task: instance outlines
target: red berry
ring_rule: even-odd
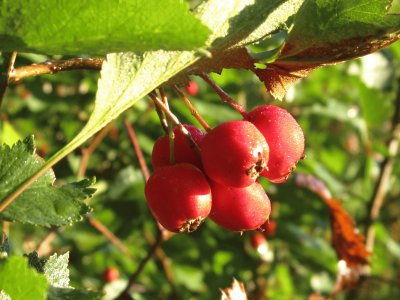
[[[251,242],[252,246],[254,249],[258,249],[261,245],[265,244],[267,241],[264,235],[260,233],[256,232],[251,236]]]
[[[200,170],[194,166],[186,163],[183,163],[174,165],[161,167],[155,170],[147,182],[145,188],[145,193],[148,205],[155,218],[167,229],[174,232],[189,232],[194,231],[209,214],[211,209],[211,191],[210,186],[206,178]]]
[[[186,92],[190,95],[192,96],[196,96],[198,93],[198,86],[196,82],[191,80],[191,82],[190,80],[187,86],[185,86],[185,88]]]
[[[246,119],[253,123],[264,136],[270,148],[270,154],[267,169],[263,171],[261,175],[273,182],[279,183],[284,182],[294,169],[297,162],[303,158],[305,145],[303,132],[300,126],[290,113],[286,110],[277,106],[267,105],[263,105],[248,113]]]
[[[107,282],[111,282],[118,279],[120,275],[118,269],[117,269],[113,267],[109,267],[111,268],[107,268],[103,273],[103,279]]]
[[[213,202],[210,217],[214,222],[223,227],[230,230],[235,231],[254,230],[258,228],[268,220],[271,210],[271,205],[268,197],[260,184],[256,182],[249,186],[244,188],[238,188],[221,185],[215,182],[211,183]]]
[[[203,167],[206,173],[212,180],[225,185],[235,187],[245,187],[250,185],[255,182],[261,172],[265,169],[268,159],[269,153],[269,149],[265,139],[256,127],[251,123],[247,121],[231,121],[220,124],[209,132],[205,137],[200,145]]]
[[[173,133],[174,131],[175,136],[174,143],[175,159],[176,163],[190,163],[202,169],[202,165],[200,155],[178,128],[174,128]],[[152,164],[154,169],[164,166],[170,165],[170,160],[169,141],[168,136],[161,136],[155,143],[153,149],[151,158]],[[191,135],[194,141],[199,145],[205,136],[205,133],[196,127],[189,125],[184,125]]]

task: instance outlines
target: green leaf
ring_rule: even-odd
[[[78,289],[66,288],[62,288],[50,287],[48,291],[47,300],[96,300],[101,299],[102,294],[100,293],[86,290]]]
[[[399,15],[400,13],[400,0],[391,0],[388,5],[387,8],[387,13],[390,14],[395,14]]]
[[[202,47],[209,33],[209,29],[205,26],[190,13],[186,1],[170,0],[165,0],[161,3],[157,0],[101,0],[95,1],[41,0],[32,1],[16,0],[3,0],[1,4],[0,33],[0,44],[3,51],[31,52],[53,54],[95,54],[102,55],[113,52],[135,51],[137,52],[162,49],[173,50],[189,50]]]
[[[377,0],[373,1],[365,0],[306,0],[295,17],[293,26],[289,33],[280,57],[279,62],[297,62],[301,61],[308,64],[317,63],[329,63],[346,60],[371,53],[387,46],[400,38],[400,16],[388,15],[386,11],[388,0]]]
[[[69,252],[64,253],[66,254],[61,255],[57,255],[56,253],[49,257],[44,267],[44,273],[50,285],[57,288],[69,288],[69,281],[70,283],[69,274],[68,264],[69,258]]]
[[[10,204],[0,215],[0,219],[34,224],[44,226],[60,226],[80,220],[82,215],[90,211],[89,207],[82,201],[94,193],[94,189],[90,187],[94,182],[94,180],[85,180],[75,183],[58,186],[53,185],[55,178],[53,171],[49,170],[20,195],[18,199]],[[28,137],[23,142],[19,141],[14,146],[10,147],[7,145],[0,146],[0,199],[4,200],[11,193],[19,187],[26,179],[30,177],[44,165],[44,161],[35,155],[35,151],[33,137]]]
[[[34,269],[29,267],[26,258],[19,256],[12,256],[7,259],[0,260],[0,290],[4,290],[6,294],[10,296],[12,300],[41,299],[45,299],[48,284],[45,276],[37,273]]]

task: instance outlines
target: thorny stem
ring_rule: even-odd
[[[134,130],[132,126],[129,121],[125,118],[124,123],[124,124],[127,130],[136,155],[137,160],[143,176],[145,180],[146,182],[150,176],[150,174],[147,166],[142,152],[140,147]]]
[[[114,125],[110,123],[100,131],[92,140],[90,144],[87,148],[83,148],[82,151],[82,156],[80,164],[77,175],[79,177],[83,177],[85,174],[90,156],[103,140]]]
[[[392,121],[391,130],[391,137],[388,143],[388,148],[389,154],[384,160],[381,167],[379,176],[372,196],[368,206],[369,215],[368,216],[365,224],[366,244],[367,249],[372,253],[375,234],[373,226],[374,222],[378,219],[383,203],[389,188],[389,185],[392,173],[400,147],[400,86],[398,88],[395,105],[395,110]],[[400,78],[397,82],[400,84]]]
[[[48,61],[43,63],[26,66],[15,69],[12,70],[9,75],[9,83],[14,83],[28,77],[37,76],[45,74],[54,74],[62,71],[77,70],[85,69],[88,70],[100,70],[104,61],[104,58],[89,58],[85,59],[81,58],[72,58],[74,59],[55,61]]]
[[[189,131],[182,125],[178,119],[163,103],[154,92],[153,92],[149,94],[149,97],[153,100],[156,105],[160,107],[160,108],[173,123],[189,141],[191,145],[195,147],[196,151],[200,152],[200,148],[199,147],[193,139]]]
[[[187,107],[188,107],[191,112],[192,115],[197,119],[204,129],[208,132],[212,129],[211,128],[207,123],[201,116],[193,105],[190,101],[180,89],[175,85],[173,87],[176,92],[183,101]]]
[[[10,81],[10,74],[13,72],[14,68],[14,64],[16,59],[17,53],[16,51],[13,51],[9,57],[8,62],[7,73],[5,74],[3,74],[3,80],[0,84],[0,107],[1,107],[4,95],[8,85],[9,85]]]
[[[232,99],[227,93],[223,90],[211,79],[209,75],[205,73],[198,74],[210,87],[214,89],[214,91],[218,94],[222,101],[228,104],[245,118],[246,118],[247,114],[245,108]]]

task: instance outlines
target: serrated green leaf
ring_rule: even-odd
[[[378,50],[386,46],[400,38],[400,16],[388,15],[386,11],[388,0],[376,0],[372,1],[366,0],[306,0],[295,17],[293,26],[290,31],[278,62],[301,62],[311,64],[329,63],[346,60],[368,54]]]
[[[78,289],[66,288],[62,288],[50,287],[48,291],[47,300],[97,300],[101,298],[102,294],[100,293],[86,290]]]
[[[202,47],[209,33],[209,29],[205,26],[190,13],[186,1],[170,0],[165,0],[161,3],[157,0],[94,0],[79,1],[57,0],[38,0],[34,1],[14,0],[4,0],[1,4],[0,33],[0,48],[6,51],[33,52],[51,54],[92,54],[103,55],[107,53],[116,52],[134,51],[138,52],[161,49],[176,50],[189,50]]]
[[[56,253],[49,257],[43,269],[46,277],[50,285],[57,288],[69,288],[69,281],[70,283],[68,266],[69,258],[69,252],[64,253],[66,254],[61,255],[57,255]]]
[[[55,178],[53,171],[51,170],[34,182],[25,192],[20,195],[18,200],[11,203],[0,215],[0,219],[4,219],[12,221],[16,221],[44,226],[59,226],[77,221],[81,219],[82,215],[90,211],[90,208],[82,201],[94,193],[94,189],[90,187],[94,182],[93,180],[86,180],[61,186],[53,186]],[[0,199],[4,200],[7,196],[20,186],[26,179],[30,177],[42,167],[46,163],[35,155],[35,151],[33,137],[28,137],[23,142],[19,141],[14,146],[10,147],[7,145],[0,146]]]
[[[37,273],[34,269],[29,267],[26,258],[19,256],[12,256],[7,259],[0,260],[0,290],[4,290],[6,294],[10,296],[12,300],[21,300],[32,299],[38,300],[45,299],[48,284],[44,275]]]

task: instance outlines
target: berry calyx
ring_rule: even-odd
[[[254,230],[258,228],[268,220],[271,210],[271,204],[269,199],[262,187],[257,181],[248,187],[240,188],[231,187],[212,182],[211,185],[213,201],[210,217],[217,224],[229,230],[241,232],[247,230]]]
[[[118,269],[117,269],[113,267],[108,267],[103,273],[103,278],[106,282],[110,282],[114,281],[118,279],[120,275]]]
[[[196,82],[192,80],[190,80],[188,84],[188,85],[185,86],[185,91],[186,91],[188,95],[195,96],[198,94],[198,86]]]
[[[174,142],[175,162],[178,163],[189,163],[194,165],[199,168],[202,168],[202,165],[200,155],[194,147],[182,133],[178,128],[174,128],[173,132],[175,136]],[[170,154],[169,141],[168,136],[161,136],[154,144],[152,153],[151,158],[152,164],[154,169],[164,166],[170,165]],[[199,129],[197,127],[185,124],[184,127],[188,130],[196,144],[200,144],[205,136],[205,133]]]
[[[267,169],[260,174],[273,182],[278,183],[283,183],[295,168],[296,163],[303,158],[305,145],[303,132],[300,126],[291,114],[286,110],[277,106],[269,105],[262,105],[247,114],[246,119],[255,125],[265,138],[270,148],[270,153]]]
[[[269,147],[264,137],[254,125],[247,121],[230,121],[221,124],[210,131],[204,138],[200,144],[202,161],[205,172],[212,180],[224,185],[235,187],[245,187],[253,184],[260,174],[265,168],[267,164],[269,155]]]
[[[276,221],[269,219],[266,223],[262,225],[259,229],[265,236],[270,237],[274,236],[276,232]]]
[[[145,188],[146,199],[149,207],[152,213],[159,223],[167,229],[174,232],[193,232],[209,214],[211,210],[211,191],[210,186],[206,178],[200,170],[194,166],[186,163],[182,163],[174,165],[161,167],[155,170],[147,182]]]

